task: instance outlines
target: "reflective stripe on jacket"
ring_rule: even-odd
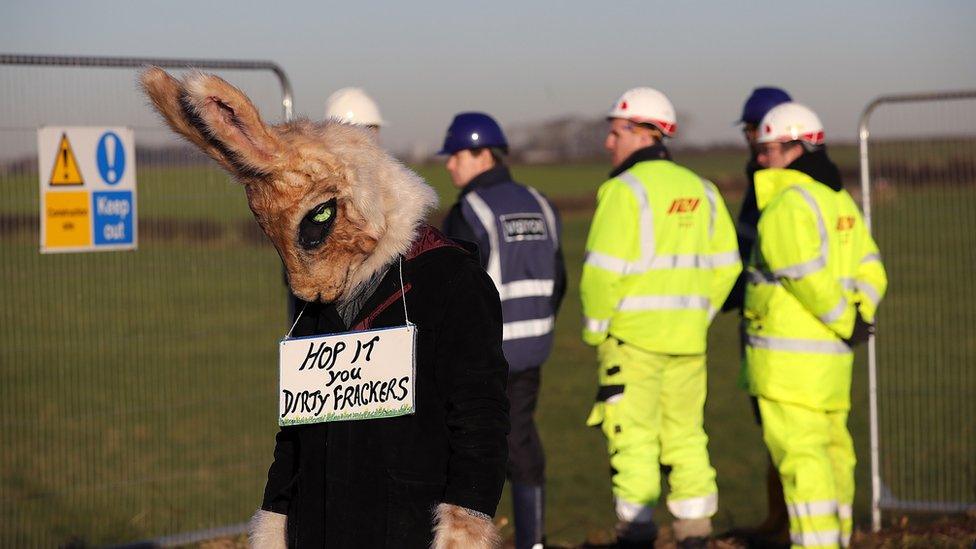
[[[751,393],[775,400],[794,403],[817,409],[849,409],[852,351],[843,340],[850,337],[858,313],[868,322],[873,322],[877,307],[886,290],[887,280],[878,250],[852,197],[844,190],[835,191],[797,170],[785,169],[759,170],[754,177],[757,203],[762,212],[758,227],[758,241],[751,258],[745,299],[746,349],[744,379]]]
[[[648,351],[669,354],[699,354],[705,352],[707,329],[715,313],[725,300],[741,268],[734,226],[721,196],[713,184],[669,160],[641,161],[621,174],[605,182],[598,191],[596,211],[589,232],[580,288],[584,318],[583,339],[587,344],[598,345],[609,335]]]

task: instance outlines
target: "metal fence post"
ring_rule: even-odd
[[[870,439],[870,454],[872,489],[871,507],[872,513],[872,531],[878,532],[881,528],[880,497],[879,442],[877,404],[877,378],[875,340],[873,333],[868,339],[869,407]],[[868,150],[868,143],[869,135],[868,122],[871,113],[878,102],[873,100],[865,109],[861,117],[859,125],[859,142],[860,170],[863,214],[869,233],[872,227],[871,218],[870,169]]]

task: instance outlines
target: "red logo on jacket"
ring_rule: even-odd
[[[676,198],[671,204],[667,211],[669,215],[673,214],[690,213],[694,212],[698,207],[700,203],[700,198]]]
[[[849,230],[853,228],[855,224],[855,216],[839,216],[837,221],[836,230],[841,231]]]

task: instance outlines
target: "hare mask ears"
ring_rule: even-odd
[[[333,301],[350,287],[350,273],[362,263],[375,243],[375,236],[357,221],[362,218],[347,201],[339,202],[339,176],[328,170],[319,170],[315,179],[299,169],[302,163],[287,164],[299,155],[294,143],[285,143],[281,132],[289,131],[287,127],[269,127],[261,119],[257,110],[243,92],[216,76],[193,71],[180,82],[159,68],[152,67],[142,74],[141,83],[150,99],[171,128],[204,151],[244,184],[249,205],[258,222],[277,250],[286,268],[292,292],[306,300]],[[329,217],[327,221],[303,223],[310,226],[302,233],[303,221],[317,208]],[[331,180],[322,180],[323,171],[333,176]],[[313,133],[306,138],[316,142],[317,136]],[[328,149],[320,143],[316,151]]]
[[[265,176],[271,174],[282,165],[284,148],[278,137],[262,120],[256,108],[244,93],[218,76],[192,71],[181,83],[159,67],[150,67],[141,76],[142,87],[169,126],[205,152],[230,172],[244,179],[254,176]]]
[[[437,205],[437,194],[423,180],[381,149],[364,129],[333,122],[314,124],[304,119],[271,127],[265,124],[248,98],[239,90],[216,76],[193,72],[181,82],[158,68],[150,68],[140,77],[143,88],[170,127],[213,158],[244,184],[250,209],[277,250],[287,270],[291,291],[301,299],[329,302],[348,295],[409,249],[427,213]]]

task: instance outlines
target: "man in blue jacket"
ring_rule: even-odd
[[[510,367],[507,392],[510,403],[511,432],[508,437],[508,475],[512,489],[517,549],[542,548],[544,534],[544,454],[534,417],[540,381],[540,367],[551,351],[555,317],[565,292],[566,273],[560,246],[560,220],[554,206],[535,189],[515,182],[504,162],[509,147],[502,130],[493,118],[482,113],[466,112],[457,115],[448,129],[441,154],[449,156],[445,165],[460,196],[444,220],[443,229],[448,236],[478,243],[482,264],[498,289],[503,315],[503,350]]]

